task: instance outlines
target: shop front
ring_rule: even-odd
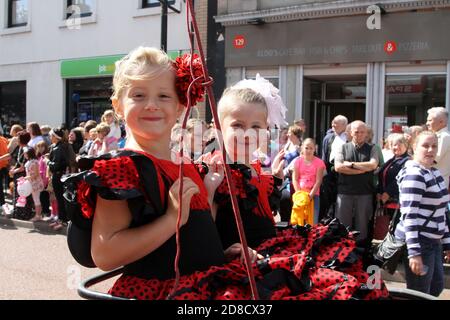
[[[351,121],[360,119],[372,126],[376,140],[405,125],[425,124],[428,108],[434,106],[448,106],[449,99],[450,55],[450,44],[444,30],[450,30],[450,10],[429,11],[381,14],[380,29],[370,30],[366,23],[368,16],[363,15],[271,23],[226,26],[225,64],[230,85],[240,77],[247,77],[251,73],[263,73],[272,70],[272,76],[278,79],[281,94],[289,109],[288,120],[291,124],[295,118],[304,118],[308,124],[308,135],[321,141],[333,117],[338,114],[345,115]]]
[[[76,126],[81,122],[92,120],[99,122],[104,111],[111,108],[110,98],[112,93],[112,77],[115,68],[114,63],[125,55],[117,55],[115,56],[99,57],[83,59],[69,60],[62,61],[61,66],[61,77],[65,80],[66,96],[66,123],[71,127]]]

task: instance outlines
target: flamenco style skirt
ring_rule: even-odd
[[[367,300],[387,298],[389,294],[383,282],[374,283],[368,273],[363,270],[363,264],[353,236],[338,220],[332,220],[326,225],[296,227],[278,232],[277,236],[262,243],[256,250],[265,257],[252,265],[260,298],[264,300],[318,300],[331,299],[336,300],[359,299]],[[251,293],[245,265],[237,259],[221,266],[212,266],[208,270],[182,276],[174,294],[169,298],[177,300],[251,300]],[[122,275],[108,292],[113,295],[133,299],[149,299],[154,300],[167,299],[173,288],[174,280],[144,279],[129,275]]]

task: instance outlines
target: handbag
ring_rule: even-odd
[[[399,239],[395,237],[395,229],[399,221],[398,216],[400,214],[400,210],[397,210],[394,214],[391,221],[389,225],[389,229],[387,234],[383,241],[374,248],[373,255],[376,263],[391,274],[394,274],[398,264],[403,255],[406,250],[406,241],[403,239]],[[426,226],[434,215],[436,211],[435,209],[432,214],[428,217],[422,225],[422,228]]]
[[[378,201],[374,216],[373,235],[373,239],[379,240],[383,240],[387,234],[388,232],[391,219],[390,215],[385,212],[385,209],[383,205]]]

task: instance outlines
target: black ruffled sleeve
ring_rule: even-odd
[[[152,161],[142,155],[121,153],[123,154],[113,157],[109,154],[95,158],[82,158],[79,162],[84,171],[66,176],[62,180],[64,184],[66,204],[70,218],[78,223],[81,219],[81,225],[86,224],[85,220],[91,220],[95,210],[97,195],[107,200],[127,200],[133,219],[132,225],[139,225],[150,221],[165,212],[163,208],[160,189],[162,184],[160,177],[157,173]]]
[[[83,171],[79,173],[63,176],[64,194],[66,208],[70,222],[67,238],[69,248],[75,260],[85,267],[95,267],[90,251],[92,222],[96,206],[97,195],[108,200],[127,200],[132,217],[131,227],[141,225],[155,218],[162,213],[162,207],[160,197],[158,177],[156,170],[151,160],[140,155],[122,152],[118,154],[106,154],[99,157],[88,157],[80,159],[79,164]]]

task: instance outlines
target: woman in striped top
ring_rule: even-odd
[[[405,239],[407,244],[407,258],[405,258],[405,275],[408,288],[436,296],[442,292],[444,285],[444,278],[442,250],[446,252],[447,257],[450,257],[450,235],[445,213],[449,199],[448,190],[444,184],[444,180],[440,172],[434,166],[437,152],[438,140],[436,135],[429,131],[423,131],[416,139],[414,147],[414,158],[406,163],[404,167],[397,176],[400,193],[399,197],[402,215],[396,229],[395,234],[397,238]]]

